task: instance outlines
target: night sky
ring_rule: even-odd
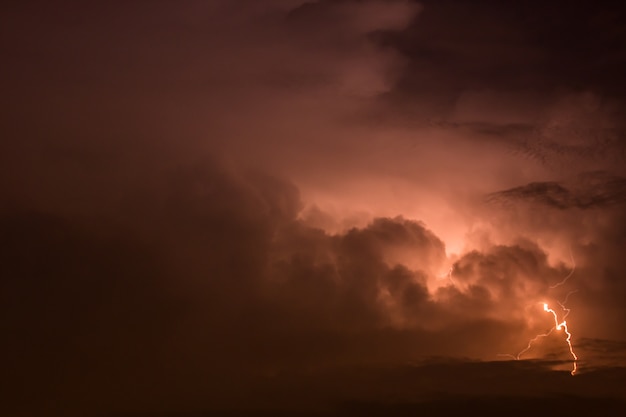
[[[10,416],[130,417],[281,416],[445,416],[478,412],[482,415],[626,416],[626,14],[617,2],[454,0],[235,0],[9,1],[0,11],[0,89],[0,353],[2,360],[0,414]]]

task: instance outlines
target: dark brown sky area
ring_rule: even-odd
[[[9,1],[0,12],[1,90],[0,139],[0,316],[2,371],[0,414],[9,416],[160,417],[323,415],[327,416],[496,415],[624,416],[626,407],[626,15],[617,2],[520,2],[445,0],[146,0],[142,1]]]

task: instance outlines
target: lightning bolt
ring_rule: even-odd
[[[573,358],[573,368],[571,372],[572,377],[576,373],[577,369],[577,364],[578,358],[573,349],[571,341],[572,336],[568,328],[565,318],[560,322],[558,320],[557,315],[555,311],[549,307],[547,303],[544,303],[543,306],[544,311],[551,313],[554,317],[555,327],[557,331],[563,330],[566,335],[566,340],[570,353]],[[567,309],[566,316],[569,314],[569,310]]]
[[[577,292],[578,290],[576,289],[574,290],[573,290],[568,293],[563,301],[559,302],[559,304],[563,311],[565,311],[565,313],[562,320],[565,320],[569,314],[571,310],[571,309],[566,308],[565,305],[566,304],[568,300],[570,295]]]
[[[552,314],[554,321],[554,325],[548,332],[537,335],[531,339],[529,341],[526,347],[516,355],[510,354],[500,354],[497,356],[503,356],[512,358],[514,360],[520,360],[521,356],[531,349],[531,348],[538,340],[546,337],[553,333],[554,330],[560,331],[563,330],[566,335],[566,341],[570,354],[573,359],[573,368],[570,373],[573,377],[577,371],[577,365],[578,357],[574,351],[571,341],[572,335],[567,325],[566,319],[570,313],[571,309],[565,307],[566,304],[570,296],[578,290],[571,290],[566,296],[564,300],[558,303],[564,313],[560,323],[556,311],[549,307],[547,303],[543,302],[543,310]],[[549,287],[549,289],[553,289],[565,284],[574,273],[576,266],[573,256],[570,249],[570,255],[572,262],[572,269],[568,275],[561,281]]]
[[[498,354],[498,356],[502,356],[509,357],[515,360],[520,360],[521,356],[529,350],[530,350],[533,344],[538,340],[545,337],[549,336],[555,329],[555,327],[552,327],[548,332],[541,334],[536,335],[536,336],[529,340],[527,347],[525,348],[516,355],[510,354]]]
[[[576,268],[576,264],[572,253],[570,248],[569,253],[572,264],[572,268],[569,274],[559,282],[550,286],[549,285],[549,289],[553,289],[558,287],[564,285],[574,273]]]

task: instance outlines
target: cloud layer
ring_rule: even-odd
[[[400,403],[431,400],[441,391],[487,397],[480,383],[474,391],[453,381],[485,372],[499,382],[524,374],[521,382],[503,388],[497,395],[512,396],[530,380],[542,389],[524,391],[533,396],[556,385],[565,387],[554,392],[599,397],[600,380],[622,380],[626,284],[624,280],[624,107],[622,78],[598,76],[624,66],[615,45],[622,37],[611,8],[583,13],[573,6],[563,11],[569,19],[553,19],[562,9],[536,14],[533,6],[515,6],[515,14],[492,2],[436,1],[212,1],[130,3],[32,2],[11,5],[1,23],[8,35],[1,45],[9,58],[2,70],[5,96],[0,153],[1,326],[8,339],[0,349],[10,361],[6,386],[12,413],[85,415],[94,410],[125,413],[231,408],[249,399],[252,407],[297,406],[343,401],[358,409],[363,397],[386,406],[396,391]],[[527,349],[529,340],[555,326],[543,303],[567,319],[580,360],[580,379],[567,383],[572,364],[563,335],[556,330]],[[577,49],[563,44],[565,34],[551,27],[556,20],[581,43]],[[503,361],[522,352],[523,363]],[[388,381],[395,390],[384,390],[377,381]],[[619,398],[620,392],[606,388],[606,395]],[[586,38],[589,27],[602,30]]]

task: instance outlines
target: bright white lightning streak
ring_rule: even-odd
[[[526,347],[516,355],[510,354],[500,354],[497,356],[502,356],[509,357],[515,360],[520,360],[521,356],[531,349],[534,343],[541,339],[550,335],[555,329],[559,332],[562,328],[567,335],[566,342],[573,360],[573,368],[571,372],[572,377],[577,371],[577,365],[578,357],[575,353],[571,341],[572,336],[568,329],[566,319],[570,313],[571,309],[566,308],[565,306],[571,294],[577,292],[577,290],[571,290],[566,296],[564,300],[558,303],[564,312],[561,322],[559,322],[556,312],[553,309],[549,308],[547,303],[543,303],[543,307],[544,311],[552,313],[554,318],[555,326],[545,333],[539,334],[530,339]],[[568,275],[561,281],[549,287],[551,290],[565,284],[573,274],[575,272],[576,264],[570,249],[570,255],[572,263],[572,269]]]
[[[577,364],[578,358],[573,349],[571,341],[572,336],[567,326],[566,319],[572,309],[565,308],[565,305],[570,295],[578,291],[576,290],[571,290],[567,295],[565,299],[561,302],[559,304],[565,313],[560,323],[556,313],[553,309],[549,308],[547,303],[543,303],[543,307],[544,311],[549,312],[553,315],[555,324],[548,332],[536,335],[536,336],[529,340],[527,347],[525,348],[516,355],[508,354],[500,354],[497,356],[502,356],[509,357],[515,360],[520,360],[521,356],[528,351],[537,340],[549,336],[555,330],[559,331],[563,329],[567,336],[566,340],[570,353],[574,360],[573,363],[573,368],[571,372],[572,377],[577,371]]]
[[[515,360],[519,360],[521,356],[528,351],[537,340],[549,336],[555,329],[559,331],[563,329],[567,336],[566,341],[571,355],[574,360],[573,363],[573,368],[571,372],[572,377],[576,372],[578,358],[573,349],[571,341],[572,336],[567,326],[566,319],[571,310],[565,307],[570,295],[576,292],[578,290],[573,290],[568,293],[563,301],[558,303],[564,312],[565,312],[560,323],[556,313],[553,309],[549,308],[547,303],[543,303],[543,307],[544,311],[549,312],[553,315],[555,324],[548,332],[536,336],[529,340],[527,347],[525,348],[516,355],[506,354],[502,354],[499,356],[506,356],[514,359]],[[576,268],[576,264],[570,248],[569,253],[572,264],[572,268],[568,275],[559,282],[548,287],[551,289],[564,285],[574,273]]]
[[[571,334],[568,329],[567,324],[565,318],[559,323],[556,312],[553,309],[549,308],[547,303],[544,303],[543,306],[544,311],[549,312],[554,316],[555,327],[559,332],[562,328],[567,336],[566,341],[568,345],[570,353],[574,360],[573,363],[573,368],[571,372],[572,377],[576,373],[577,369],[577,362],[578,358],[573,349],[571,342]],[[569,309],[566,314],[566,316],[569,312]]]

